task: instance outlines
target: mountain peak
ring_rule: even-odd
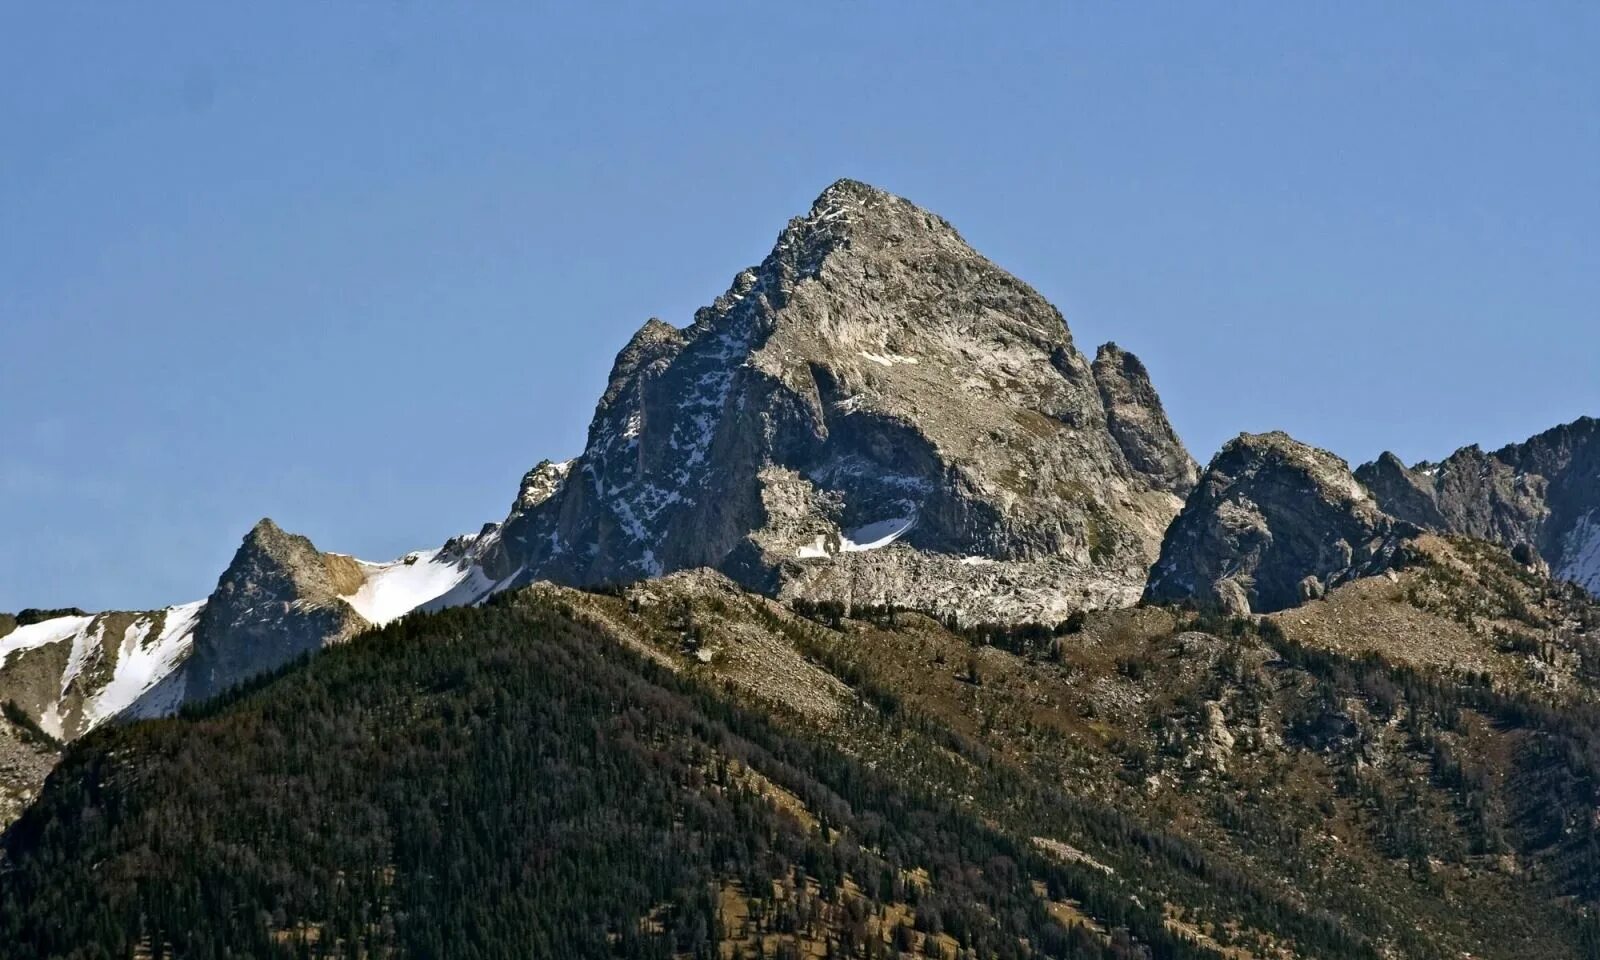
[[[1134,363],[1138,363],[1137,358],[1123,349],[1115,341],[1107,341],[1099,346],[1096,351],[1096,361],[1101,362],[1121,364],[1127,364],[1131,358]],[[1143,367],[1141,362],[1137,367],[1142,373]]]
[[[208,600],[196,627],[193,656],[184,664],[189,700],[210,696],[242,680],[286,663],[297,655],[350,635],[366,623],[339,595],[358,585],[359,577],[348,558],[333,558],[320,552],[307,537],[285,532],[269,518],[263,518],[248,532]]]
[[[1345,461],[1328,452],[1300,442],[1280,431],[1239,435],[1216,455],[1164,537],[1160,559],[1151,571],[1145,598],[1156,602],[1185,601],[1235,614],[1275,611],[1317,597],[1334,584],[1389,569],[1402,542],[1419,531],[1384,514],[1356,480]]]
[[[683,330],[652,320],[623,347],[590,425],[588,444],[566,477],[531,475],[540,482],[505,525],[506,559],[495,568],[570,584],[617,582],[693,567],[713,567],[757,589],[813,595],[864,594],[933,606],[965,605],[975,616],[1065,615],[1074,608],[1136,598],[1161,535],[1196,473],[1137,358],[1114,348],[1103,356],[1103,383],[1075,347],[1062,315],[1036,291],[971,248],[948,222],[906,200],[857,180],[840,180],[823,191],[806,215],[790,221],[761,265],[745,270]],[[965,581],[984,585],[969,592],[947,589]]]
[[[853,250],[860,259],[875,259],[886,255],[901,258],[919,258],[937,250],[961,258],[980,259],[947,221],[903,198],[858,180],[842,179],[828,186],[813,202],[807,213],[789,220],[768,257],[754,270],[740,275],[747,288],[760,287],[786,293],[796,284],[822,273],[823,265],[836,251]],[[738,279],[730,295],[746,294]],[[847,268],[840,275],[853,275]]]
[[[248,531],[221,581],[228,582],[230,574],[257,568],[269,567],[296,581],[316,587],[326,576],[326,568],[321,554],[308,538],[285,531],[269,518],[262,518]]]
[[[834,205],[846,200],[857,202],[865,202],[897,199],[894,195],[882,189],[862,181],[850,178],[840,178],[826,187],[813,203],[813,209],[824,208]]]
[[[285,532],[269,517],[261,517],[246,534],[246,540],[259,539],[271,539],[283,536]]]

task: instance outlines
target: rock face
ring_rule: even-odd
[[[1164,482],[1166,490],[1183,497],[1195,486],[1198,476],[1198,465],[1183,446],[1169,422],[1146,369],[1136,356],[1123,350],[1113,342],[1099,347],[1092,369],[1106,413],[1108,429],[1131,465],[1147,476]]]
[[[1168,532],[1144,596],[1152,602],[1187,602],[1233,614],[1276,611],[1320,596],[1327,588],[1348,579],[1378,573],[1391,566],[1403,541],[1419,531],[1385,514],[1352,475],[1346,463],[1332,454],[1300,443],[1282,433],[1240,436],[1226,445],[1209,466]]]
[[[651,319],[621,351],[595,413],[583,455],[567,465],[544,464],[530,474],[507,522],[491,575],[583,585],[628,581],[685,568],[712,567],[761,592],[911,604],[976,617],[1054,617],[1080,607],[1130,602],[1137,597],[1161,536],[1194,480],[1194,466],[1171,429],[1141,363],[1109,345],[1094,367],[1076,348],[1060,313],[1032,289],[974,252],[946,221],[899,198],[854,181],[839,181],[782,232],[772,253],[681,330]]]
[[[307,537],[286,533],[269,519],[263,519],[247,534],[202,612],[195,634],[192,655],[184,666],[185,700],[203,699],[256,675],[285,664],[300,655],[345,638],[369,625],[340,596],[357,591],[363,576],[351,559],[320,553]]]
[[[1586,417],[1488,454],[1475,445],[1457,451],[1440,464],[1423,463],[1409,468],[1388,452],[1356,473],[1386,512],[1429,530],[1468,535],[1497,542],[1510,548],[1531,547],[1548,563],[1555,577],[1573,581],[1600,597],[1600,420]]]

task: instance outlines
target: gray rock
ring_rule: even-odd
[[[1196,485],[1199,467],[1181,443],[1169,421],[1144,366],[1136,356],[1123,350],[1114,343],[1106,343],[1099,348],[1092,369],[1106,413],[1108,429],[1131,465],[1175,494],[1183,497]]]
[[[1234,577],[1226,575],[1211,584],[1209,598],[1212,608],[1225,615],[1242,617],[1252,615],[1251,603],[1248,588]],[[1197,605],[1205,607],[1205,598],[1201,598]]]
[[[1209,466],[1167,534],[1144,596],[1152,602],[1186,602],[1232,614],[1277,611],[1321,595],[1325,589],[1356,577],[1381,573],[1392,565],[1403,541],[1419,530],[1384,513],[1350,473],[1347,463],[1330,453],[1300,443],[1282,433],[1240,436],[1226,445]]]
[[[1513,548],[1521,544],[1532,545],[1558,578],[1573,580],[1600,597],[1600,420],[1585,417],[1488,454],[1476,445],[1462,448],[1439,464],[1423,463],[1409,468],[1388,452],[1356,473],[1386,512],[1429,530],[1479,537]]]
[[[518,496],[511,511],[513,516],[534,509],[554,495],[560,488],[570,468],[570,461],[559,463],[544,459],[525,475],[519,487]]]
[[[263,519],[248,533],[206,604],[195,630],[192,653],[172,681],[182,685],[182,702],[207,698],[245,680],[288,663],[300,655],[346,638],[370,625],[338,596],[355,590],[361,582],[361,573],[351,558],[319,552],[308,538],[284,532],[269,519]],[[170,688],[160,692],[170,698]]]
[[[694,567],[714,567],[753,589],[787,595],[878,598],[976,617],[1028,618],[1132,601],[1195,472],[1137,358],[1108,345],[1095,368],[1076,348],[1061,314],[1032,289],[979,255],[943,219],[878,189],[845,179],[826,189],[806,216],[791,221],[761,265],[737,274],[731,287],[681,331],[653,319],[622,349],[591,423],[586,448],[565,473],[520,499],[506,523],[494,573],[580,585],[626,581]]]

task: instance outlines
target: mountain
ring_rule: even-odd
[[[1386,512],[1427,529],[1467,535],[1537,551],[1558,578],[1573,581],[1600,596],[1600,420],[1585,417],[1488,454],[1475,445],[1462,448],[1439,464],[1423,463],[1410,468],[1390,452],[1356,471]]]
[[[1600,957],[1600,510],[1595,420],[1584,419],[1488,455],[1475,447],[1410,469],[1390,454],[1361,468],[1281,433],[1238,436],[1201,471],[1179,442],[1143,363],[1113,343],[1082,354],[1057,310],[978,254],[941,218],[866,184],[840,180],[783,230],[771,254],[682,329],[651,319],[619,352],[579,456],[528,470],[503,522],[382,564],[329,552],[265,519],[247,533],[209,598],[149,612],[26,611],[0,617],[0,826],[0,933],[7,957],[454,956],[801,957],[1422,958]]]
[[[1354,578],[1380,573],[1396,565],[1405,540],[1421,531],[1384,513],[1352,474],[1346,462],[1329,452],[1302,444],[1281,432],[1256,435],[1244,434],[1226,444],[1207,469],[1167,533],[1144,594],[1146,601],[1187,603],[1236,614],[1279,611],[1322,596],[1329,587]]]
[[[1076,609],[1131,603],[1196,473],[1138,357],[1107,343],[1091,362],[1077,350],[1060,313],[1033,290],[973,251],[947,222],[897,197],[858,182],[841,179],[784,229],[770,255],[682,330],[651,319],[619,353],[580,457],[530,470],[504,523],[385,565],[328,553],[264,520],[249,532],[209,599],[163,611],[60,618],[22,630],[0,647],[0,692],[57,739],[70,739],[113,715],[158,716],[411,610],[475,602],[506,587],[544,579],[578,586],[622,582],[681,569],[710,566],[773,596],[907,604],[973,619],[1063,618]],[[101,695],[121,663],[125,675]]]
[[[1124,604],[1137,598],[1164,531],[1194,479],[1194,469],[1138,359],[1109,344],[1093,363],[1078,351],[1060,313],[1032,289],[975,252],[946,221],[896,196],[844,179],[824,190],[806,215],[790,222],[763,263],[738,274],[731,288],[681,329],[651,319],[619,353],[579,458],[534,470],[506,523],[493,569],[521,584],[541,579],[576,585],[618,583],[695,567],[715,567],[751,589],[786,597],[901,603],[981,619],[1060,617],[1082,607]]]
[[[492,526],[479,535],[454,538],[438,550],[412,553],[392,563],[371,563],[340,554],[320,552],[307,538],[283,532],[269,519],[263,519],[249,532],[203,608],[195,627],[192,653],[179,670],[134,709],[138,715],[162,715],[181,703],[204,699],[329,644],[339,642],[371,626],[382,625],[417,608],[435,608],[478,601],[494,588],[474,561],[495,532]]]

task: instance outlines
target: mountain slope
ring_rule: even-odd
[[[1275,957],[1581,957],[1600,867],[1590,809],[1600,775],[1600,718],[1593,710],[1600,608],[1572,588],[1556,589],[1486,544],[1422,538],[1418,559],[1396,577],[1357,579],[1306,605],[1262,621],[1191,618],[1159,607],[1096,613],[1064,629],[992,624],[955,631],[917,612],[774,603],[708,571],[686,572],[599,594],[541,585],[480,607],[403,620],[178,719],[100,730],[77,742],[41,800],[3,839],[0,934],[40,956],[97,943],[113,953],[168,943],[186,956],[295,954],[748,956],[788,944],[869,957],[872,943],[996,955]]]
[[[771,254],[681,330],[652,319],[619,354],[580,458],[529,476],[533,485],[506,520],[497,574],[583,585],[622,582],[684,568],[716,567],[753,589],[784,595],[901,602],[979,617],[1064,616],[1073,609],[1133,601],[1167,524],[1193,480],[1193,469],[1137,359],[1109,346],[1096,369],[1077,349],[1059,312],[1028,287],[974,252],[947,222],[899,198],[855,181],[839,181],[785,228]]]
[[[1106,919],[1172,957],[1205,955],[1178,942],[1154,911],[1133,908],[1097,870],[1054,861],[986,826],[958,806],[906,788],[821,744],[809,743],[626,651],[547,598],[404,621],[271,682],[183,719],[102,731],[75,747],[40,804],[5,835],[0,934],[18,957],[115,955],[250,956],[727,957],[721,942],[778,950],[915,948],[944,957],[966,948],[987,957],[1130,955],[1090,929],[1067,929],[1078,904],[1103,902]]]
[[[0,698],[11,702],[31,716],[46,733],[59,740],[71,739],[125,710],[172,671],[186,657],[206,602],[200,601],[155,611],[68,615],[17,625],[0,635]]]

